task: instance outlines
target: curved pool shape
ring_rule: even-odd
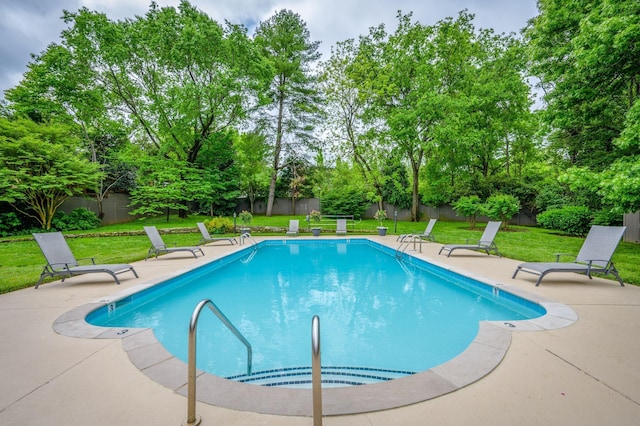
[[[390,409],[429,400],[454,391],[481,379],[498,366],[509,348],[512,332],[553,330],[569,326],[577,320],[577,315],[571,308],[513,286],[508,286],[474,274],[447,265],[448,259],[426,262],[423,254],[413,253],[402,253],[399,265],[406,277],[433,273],[449,280],[454,277],[477,298],[501,299],[509,304],[521,304],[540,313],[545,308],[546,315],[526,320],[510,321],[480,321],[475,338],[464,351],[450,360],[427,370],[396,379],[360,386],[323,387],[323,415],[345,415]],[[200,259],[191,270],[178,270],[169,277],[157,278],[93,302],[78,306],[57,318],[53,325],[54,331],[66,336],[96,339],[120,339],[132,363],[142,372],[156,382],[183,395],[187,395],[187,365],[167,351],[151,328],[99,327],[86,322],[87,317],[97,317],[98,311],[115,307],[117,311],[140,297],[160,297],[170,288],[167,278],[173,278],[184,284],[207,269],[217,276],[226,266],[237,260],[250,261],[255,247],[231,246],[225,249],[217,248],[215,253],[228,252],[227,256],[216,259]],[[197,381],[197,398],[200,402],[236,410],[278,415],[312,416],[311,390],[280,387],[256,386],[200,372]],[[374,263],[384,259],[396,262],[396,249],[374,241],[353,238],[342,240],[295,240],[311,244],[339,244],[334,251],[350,253],[351,248],[359,244],[371,245],[377,251]],[[325,322],[321,320],[323,370],[327,365],[326,360],[330,337]],[[296,251],[290,240],[266,239],[259,244],[261,252],[266,245],[279,245],[288,248],[290,254]],[[307,347],[310,360],[311,317],[297,319],[308,334],[300,346]],[[297,267],[322,264],[313,255],[295,255]],[[403,291],[411,292],[422,291],[422,286],[409,279],[410,285],[403,285]],[[346,305],[344,298],[314,297],[314,301],[333,300]],[[288,268],[294,267],[280,257],[275,264]],[[244,291],[238,300],[244,301],[252,295]],[[396,309],[408,311],[404,306],[395,303]],[[375,300],[375,295],[367,294],[364,299]],[[200,317],[214,317],[208,310]],[[297,304],[298,300],[286,298],[291,305]],[[360,276],[354,275],[353,281],[360,281]],[[501,260],[500,267],[512,268],[507,264],[503,265]],[[376,274],[383,273],[385,268],[380,268]],[[384,280],[386,286],[395,284]],[[388,257],[380,257],[380,251]]]
[[[103,327],[150,328],[168,351],[183,361],[187,360],[187,330],[194,307],[203,299],[211,299],[253,346],[252,374],[247,376],[247,356],[245,346],[210,312],[205,309],[198,323],[197,368],[212,374],[249,383],[272,386],[310,386],[309,322],[314,314],[321,318],[323,381],[324,386],[359,385],[394,379],[432,368],[453,358],[465,350],[477,335],[480,321],[517,321],[539,317],[546,312],[541,306],[422,261],[401,260],[381,250],[381,246],[365,240],[317,241],[265,241],[257,251],[250,249],[235,255],[233,261],[214,262],[138,294],[113,302],[89,315],[87,322]]]

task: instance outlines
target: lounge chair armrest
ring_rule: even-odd
[[[88,257],[86,258],[82,258],[78,259],[77,258],[78,262],[84,260],[90,260],[92,264],[96,265],[95,264],[95,259],[92,257]]]
[[[51,264],[48,264],[49,267],[54,270],[58,269],[63,268],[68,271],[70,268],[69,264],[67,263],[55,263]]]
[[[559,262],[561,257],[562,256],[574,256],[576,255],[565,253],[555,253],[556,260],[554,261]]]

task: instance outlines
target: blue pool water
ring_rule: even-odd
[[[521,320],[541,316],[546,311],[538,305],[406,255],[402,262],[395,258],[393,250],[366,240],[283,240],[262,242],[257,252],[249,248],[95,311],[86,318],[90,324],[108,327],[152,327],[158,340],[175,356],[186,361],[189,319],[195,307],[203,298],[212,300],[253,346],[253,372],[310,366],[311,317],[316,314],[321,318],[322,365],[396,371],[401,375],[425,370],[448,361],[466,349],[478,332],[479,320]],[[198,323],[198,368],[223,377],[242,376],[247,370],[246,348],[205,308]]]

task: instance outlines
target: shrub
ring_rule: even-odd
[[[16,213],[12,212],[6,213],[0,213],[0,236],[5,237],[5,236],[14,235],[20,230],[22,224]]]
[[[246,226],[247,225],[252,221],[252,214],[248,211],[244,210],[240,212],[240,214],[238,216],[238,220],[243,224]]]
[[[484,208],[485,214],[492,219],[501,221],[504,229],[506,229],[508,225],[508,221],[519,212],[521,207],[520,202],[516,197],[509,195],[498,194],[490,197],[485,201]]]
[[[537,221],[539,225],[547,229],[551,229],[561,231],[571,235],[582,236],[587,234],[593,222],[593,214],[589,208],[582,206],[566,206],[559,209],[551,209],[542,213],[537,216]]]
[[[613,226],[623,226],[623,215],[617,212],[613,211],[609,209],[603,209],[594,213],[594,217],[593,222],[594,225]]]
[[[370,205],[370,202],[362,192],[354,188],[346,188],[348,189],[333,190],[324,195],[321,200],[321,209],[324,214],[333,215],[338,215],[342,214],[347,215],[353,215],[355,219],[360,219]]]
[[[79,230],[84,230],[93,229],[99,227],[101,223],[101,221],[94,212],[84,208],[77,208],[67,215],[60,211],[56,212],[51,226],[60,231]]]
[[[463,216],[467,218],[470,223],[471,229],[475,228],[476,219],[477,215],[481,213],[482,209],[482,204],[480,198],[475,195],[470,196],[465,196],[461,197],[453,204],[453,208],[459,216]]]
[[[208,231],[212,234],[219,234],[232,233],[234,229],[232,219],[221,217],[215,217],[205,223]]]
[[[546,184],[540,188],[535,200],[536,208],[540,211],[544,211],[554,209],[559,209],[571,203],[570,197],[567,196],[564,187],[556,182],[553,184]]]

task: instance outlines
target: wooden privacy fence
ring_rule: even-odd
[[[121,223],[133,220],[137,218],[129,214],[131,210],[128,194],[115,193],[108,196],[103,202],[103,209],[105,216],[103,220],[103,224]],[[313,210],[321,211],[319,198],[296,200],[295,213],[293,211],[291,200],[287,199],[276,199],[272,211],[273,215],[297,215],[305,217]],[[419,209],[421,219],[435,218],[448,221],[465,221],[465,218],[457,215],[450,205],[437,207],[421,205]],[[69,214],[74,208],[84,207],[97,213],[97,203],[95,199],[79,197],[71,197],[62,205],[61,210]],[[384,204],[389,220],[409,220],[411,216],[409,209],[399,209],[390,204]],[[522,211],[509,222],[515,225],[536,226],[535,218]],[[338,216],[352,220],[348,224],[354,227],[354,219],[352,215],[323,215],[326,226],[335,226],[335,220]],[[254,214],[266,214],[266,202],[261,200],[254,203]],[[364,212],[363,218],[372,219],[378,208],[377,204],[372,204],[368,210]],[[235,211],[250,210],[248,200],[241,198]],[[485,217],[478,217],[478,222],[486,222],[490,219]],[[313,221],[309,224],[313,227]]]

